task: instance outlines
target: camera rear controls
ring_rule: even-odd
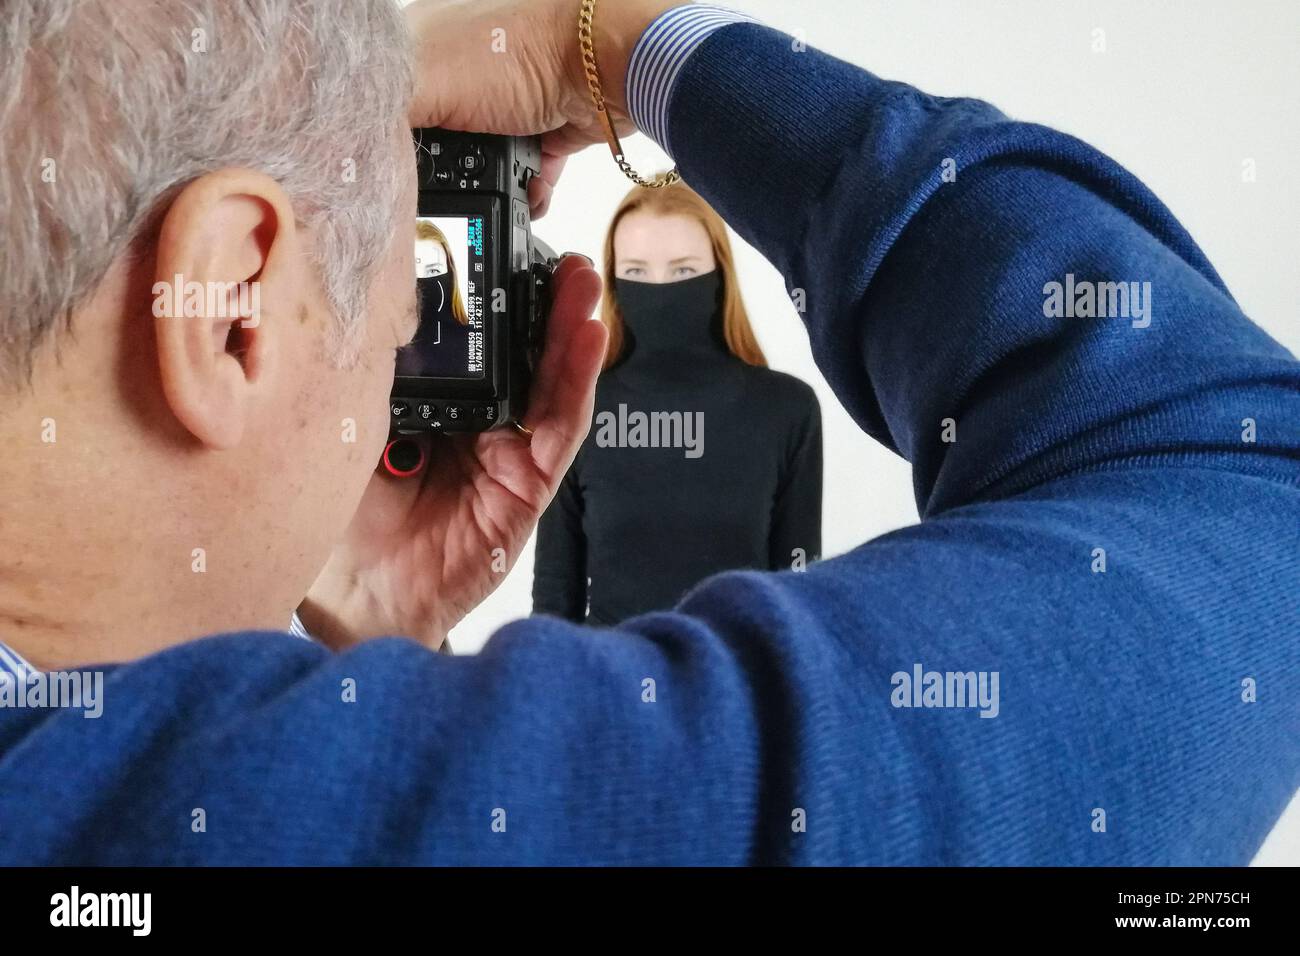
[[[458,172],[467,177],[477,177],[481,176],[486,166],[486,160],[481,148],[476,146],[466,147],[457,161]]]
[[[540,138],[466,133],[439,129],[414,130],[419,176],[418,223],[429,222],[443,232],[449,259],[456,246],[473,250],[469,260],[455,262],[473,274],[468,278],[456,273],[471,321],[468,335],[455,330],[448,350],[423,355],[418,374],[394,375],[389,437],[473,433],[499,428],[523,407],[547,317],[556,257],[532,234],[526,186],[541,169]],[[493,290],[492,310],[488,312],[485,290]],[[496,290],[506,292],[505,301],[498,307]],[[441,333],[428,345],[444,345]],[[414,362],[399,367],[411,371]]]

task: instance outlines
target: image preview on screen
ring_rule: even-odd
[[[478,379],[484,376],[483,290],[485,282],[484,217],[475,215],[417,217],[415,232],[415,264],[420,314],[419,330],[412,344],[399,352],[396,371],[397,376]]]

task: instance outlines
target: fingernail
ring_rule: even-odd
[[[594,261],[588,256],[579,252],[569,251],[562,254],[562,258],[569,256],[577,256],[583,258],[594,270],[595,266]]]

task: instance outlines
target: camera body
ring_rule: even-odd
[[[557,258],[552,250],[532,235],[527,189],[531,177],[541,174],[541,154],[539,138],[474,134],[430,128],[414,130],[419,190],[415,238],[420,327],[413,344],[399,350],[390,403],[391,431],[397,435],[445,432],[482,432],[518,421],[524,413],[533,370],[543,345]]]

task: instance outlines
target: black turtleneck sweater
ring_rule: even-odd
[[[730,569],[787,569],[818,558],[821,544],[822,456],[820,410],[811,387],[790,375],[749,365],[729,354],[722,336],[718,272],[664,285],[616,279],[616,292],[628,335],[623,359],[600,376],[593,425],[573,465],[539,524],[533,597],[534,611],[604,625],[650,610],[670,608],[693,586],[711,574]]]

